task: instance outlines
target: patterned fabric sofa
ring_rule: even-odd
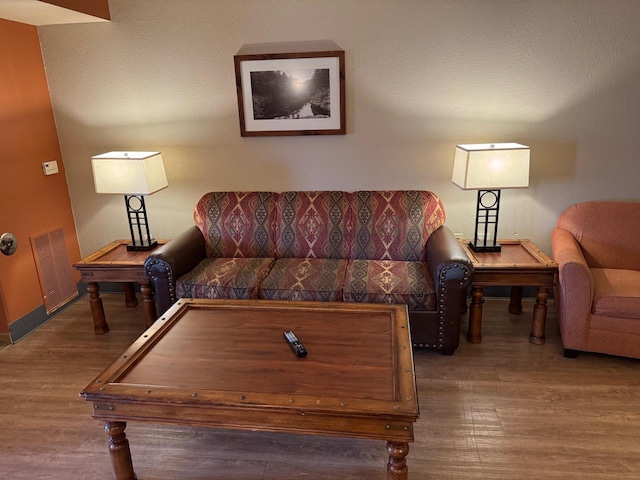
[[[215,298],[396,303],[408,305],[414,346],[436,348],[446,354],[452,354],[459,344],[461,296],[471,279],[471,265],[451,232],[444,226],[445,212],[439,197],[429,191],[361,191],[357,192],[319,191],[315,192],[213,192],[205,194],[195,206],[194,226],[152,253],[145,262],[145,271],[154,288],[158,315],[162,315],[178,298]]]

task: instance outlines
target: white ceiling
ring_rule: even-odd
[[[18,22],[37,26],[76,23],[107,22],[108,20],[35,0],[0,0],[0,18]]]

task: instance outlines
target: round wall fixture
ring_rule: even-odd
[[[3,233],[0,237],[0,250],[3,254],[8,256],[13,254],[16,251],[18,244],[16,237],[11,233]]]

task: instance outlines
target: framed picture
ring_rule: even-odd
[[[333,41],[244,45],[234,57],[241,136],[314,135],[345,134],[345,103],[344,52]]]

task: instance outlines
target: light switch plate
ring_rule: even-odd
[[[58,173],[59,173],[58,164],[57,166],[57,161],[50,161],[46,162],[43,162],[42,165],[44,175],[52,175]]]

